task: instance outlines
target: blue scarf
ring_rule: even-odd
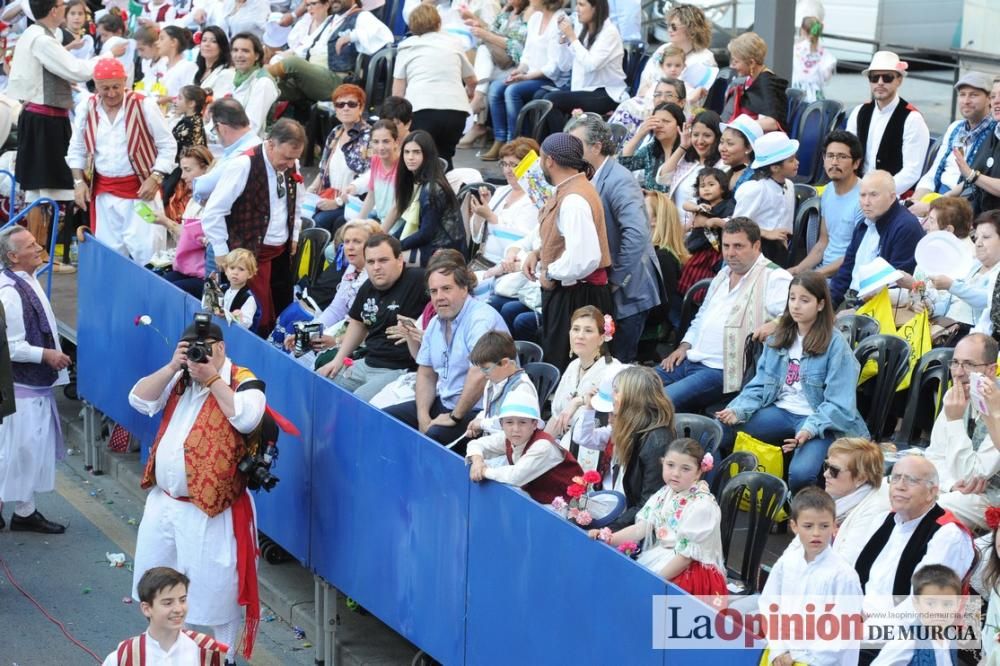
[[[964,145],[968,143],[969,147],[966,151],[965,158],[968,163],[972,163],[978,150],[985,139],[994,129],[996,123],[988,112],[986,117],[975,127],[970,129],[968,122],[961,123],[954,129],[949,137],[947,148],[943,158],[939,163],[935,175],[934,184],[935,192],[943,194],[950,189],[942,185],[942,178],[948,159],[956,145]]]

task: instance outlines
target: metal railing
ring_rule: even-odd
[[[60,212],[58,202],[48,198],[41,198],[34,201],[18,213],[10,217],[7,223],[0,227],[2,229],[18,223],[33,209],[45,205],[52,206],[53,214],[50,226],[48,249],[49,260],[37,274],[47,273],[46,290],[47,296],[51,297],[53,266],[55,259],[55,251]],[[13,208],[13,195],[11,205]]]

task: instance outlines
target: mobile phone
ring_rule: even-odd
[[[148,223],[154,223],[157,217],[156,214],[146,201],[138,200],[133,205],[134,210],[139,217]]]

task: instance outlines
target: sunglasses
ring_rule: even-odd
[[[335,108],[339,109],[348,108],[354,109],[360,106],[359,102],[352,100],[348,100],[334,103]]]
[[[675,32],[683,28],[683,25],[673,22],[672,22],[667,25],[669,31],[674,32]]]
[[[828,463],[824,462],[822,468],[824,473],[829,472],[831,478],[836,479],[842,470],[840,467],[835,466]]]
[[[879,82],[890,83],[897,79],[897,75],[892,73],[870,73],[868,76],[868,80],[873,84]]]

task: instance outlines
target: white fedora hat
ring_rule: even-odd
[[[741,133],[746,137],[751,147],[765,134],[757,121],[745,114],[741,114],[735,118],[729,123],[720,123],[721,130],[732,129]]]
[[[909,66],[907,62],[900,60],[899,56],[895,53],[890,51],[877,51],[873,56],[868,68],[862,71],[862,76],[867,76],[870,71],[890,71],[898,73],[904,77]]]
[[[753,169],[779,163],[795,155],[799,147],[799,141],[790,139],[784,132],[775,131],[765,134],[753,144],[755,159],[751,165]]]
[[[858,297],[864,299],[878,292],[881,288],[895,284],[898,280],[904,277],[903,273],[894,267],[881,257],[877,257],[870,262],[859,267],[859,280]]]

